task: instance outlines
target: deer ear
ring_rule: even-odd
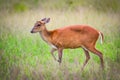
[[[47,18],[43,18],[42,20],[41,18],[41,21],[45,21],[46,19]]]
[[[49,18],[44,22],[47,23],[50,21],[50,18]]]

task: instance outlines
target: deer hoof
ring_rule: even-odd
[[[60,60],[56,60],[60,63],[62,62]]]

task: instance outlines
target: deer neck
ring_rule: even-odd
[[[40,32],[39,32],[41,37],[46,43],[51,44],[50,41],[51,40],[50,37],[50,32],[45,28]]]

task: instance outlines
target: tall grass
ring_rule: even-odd
[[[120,48],[119,43],[120,45],[120,39],[119,35],[120,27],[119,21],[120,17],[119,14],[115,13],[103,13],[105,12],[100,13],[95,10],[91,10],[86,8],[82,8],[78,11],[67,11],[69,12],[63,11],[64,12],[56,11],[34,10],[21,13],[13,14],[7,14],[1,15],[0,26],[0,76],[0,80],[119,80],[120,78],[120,69],[119,71],[120,63],[119,65],[120,60],[119,58]],[[100,66],[100,62],[98,57],[92,53],[90,54],[91,58],[91,59],[85,68],[83,72],[80,69],[85,59],[85,57],[84,53],[82,49],[75,49],[69,50],[71,49],[64,50],[63,58],[63,62],[59,67],[59,64],[55,61],[54,61],[50,53],[50,49],[51,49],[45,42],[41,40],[39,34],[31,34],[30,31],[35,22],[44,17],[50,17],[51,19],[50,23],[46,25],[49,31],[50,30],[51,30],[69,25],[78,24],[87,24],[92,26],[98,30],[100,30],[104,35],[104,43],[101,45],[98,41],[97,44],[96,48],[103,52],[105,64],[105,71],[100,71],[102,70],[98,67]],[[57,56],[57,51],[55,54],[56,58]]]
[[[108,12],[109,11],[119,12],[120,10],[120,5],[119,7],[120,1],[118,0],[63,0],[65,1],[61,0],[46,0],[48,1],[40,0],[20,0],[22,1],[18,0],[13,0],[9,1],[5,0],[4,1],[0,1],[0,11],[3,11],[4,9],[8,11],[8,12],[12,12],[12,11],[16,12],[20,12],[27,11],[31,9],[37,9],[35,8],[39,9],[39,7],[42,11],[43,9],[48,10],[53,10],[51,9],[56,10],[78,10],[82,7],[80,6],[84,7],[88,7],[86,8],[90,7],[98,11]]]

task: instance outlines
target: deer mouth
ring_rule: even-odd
[[[31,31],[31,33],[34,33],[34,31]]]

